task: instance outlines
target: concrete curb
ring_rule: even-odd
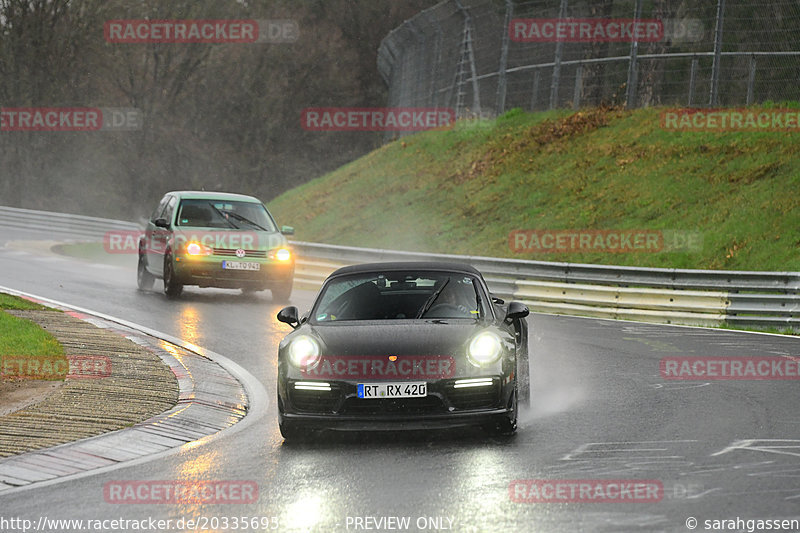
[[[113,331],[154,352],[168,365],[177,378],[179,390],[178,403],[171,409],[131,427],[49,448],[25,453],[0,460],[0,495],[36,486],[47,485],[143,462],[180,451],[181,447],[190,443],[205,442],[249,425],[265,414],[267,405],[266,392],[258,380],[227,358],[170,336],[129,322],[1,286],[1,291],[35,300],[46,305],[64,310],[99,327]]]

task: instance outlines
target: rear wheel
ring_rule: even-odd
[[[137,276],[137,285],[139,290],[146,291],[152,289],[155,279],[153,275],[146,269],[146,257],[140,252],[138,257]]]
[[[166,253],[164,261],[164,273],[163,277],[164,285],[164,291],[167,296],[171,298],[175,298],[180,296],[184,286],[176,281],[175,277],[171,253]]]

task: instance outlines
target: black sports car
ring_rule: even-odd
[[[276,317],[295,329],[280,342],[278,358],[278,398],[280,431],[286,440],[304,438],[308,429],[383,430],[480,425],[491,433],[509,435],[516,430],[518,404],[527,402],[529,394],[526,306],[516,301],[507,304],[491,295],[481,274],[473,267],[461,264],[425,262],[361,264],[340,268],[326,279],[309,313],[301,318],[295,306],[283,308]]]

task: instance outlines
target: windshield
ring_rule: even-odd
[[[474,277],[460,273],[430,272],[386,272],[337,277],[327,284],[320,295],[313,316],[316,323],[346,320],[381,320],[438,319],[479,319],[486,314],[477,281]]]
[[[214,228],[227,228],[268,231],[273,232],[277,231],[275,224],[263,205],[259,203],[238,201],[198,199],[185,199],[180,204],[176,220],[176,226]]]

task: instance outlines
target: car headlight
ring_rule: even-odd
[[[300,335],[292,340],[288,348],[288,357],[290,362],[295,366],[302,369],[306,369],[311,368],[316,365],[320,358],[320,345],[314,338],[307,335]]]
[[[210,255],[214,252],[210,248],[202,244],[195,241],[192,241],[186,244],[185,249],[186,254],[190,256],[195,256]]]
[[[496,362],[500,357],[502,353],[502,343],[498,335],[490,331],[483,331],[474,336],[469,345],[468,350],[468,358],[470,362],[476,366],[484,366]]]
[[[277,259],[278,261],[285,262],[289,261],[291,258],[291,252],[285,248],[275,250],[271,250],[268,254],[268,258],[273,259]]]

